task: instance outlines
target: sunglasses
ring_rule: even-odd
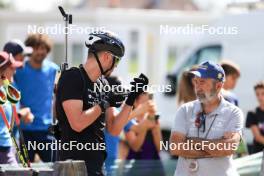
[[[205,132],[206,123],[205,118],[206,120],[206,117],[204,113],[199,113],[197,116],[196,120],[195,121],[196,126],[203,132]]]
[[[117,66],[121,60],[121,58],[112,54],[111,52],[106,52],[109,53],[111,55],[114,61],[114,67],[118,67]]]

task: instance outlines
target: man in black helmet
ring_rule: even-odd
[[[95,89],[95,86],[100,87],[108,83],[101,77],[110,75],[124,54],[125,49],[123,44],[112,32],[99,32],[90,34],[85,45],[89,48],[88,55],[86,62],[78,68],[72,68],[63,72],[58,83],[56,98],[56,116],[58,119],[61,132],[61,147],[59,156],[61,160],[71,159],[78,160],[84,160],[86,163],[87,171],[89,176],[98,175],[103,175],[103,164],[106,157],[104,133],[105,126],[112,135],[118,135],[126,124],[134,102],[136,98],[145,90],[142,88],[148,84],[148,78],[142,74],[131,82],[132,86],[121,112],[111,121],[105,119],[113,115],[113,107],[120,107],[125,99],[124,95],[114,91],[106,92]]]

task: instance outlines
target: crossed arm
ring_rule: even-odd
[[[218,139],[213,139],[213,140],[197,138],[187,138],[184,134],[177,132],[172,132],[170,139],[170,143],[172,143],[176,144],[175,150],[170,151],[172,155],[177,155],[186,158],[191,158],[196,159],[201,158],[216,157],[220,157],[232,155],[235,151],[236,150],[240,140],[240,134],[236,132],[226,132],[223,137],[224,138]],[[183,146],[184,143],[189,143],[190,145],[188,149],[190,150],[186,150]],[[209,143],[212,146],[218,146],[213,149],[209,147]]]

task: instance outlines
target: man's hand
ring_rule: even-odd
[[[114,107],[119,108],[122,104],[125,99],[126,98],[122,92],[118,92],[118,91],[119,90],[115,89],[110,92],[103,98],[106,98],[101,101],[104,103],[109,103],[109,107]]]
[[[188,143],[187,141],[191,139],[189,138],[187,138],[186,135],[179,132],[174,131],[171,133],[170,142],[171,143],[176,144],[177,147],[174,149],[170,149],[170,151],[171,155],[175,155],[190,159],[206,158],[211,157],[210,154],[205,151],[201,150],[196,150],[190,146],[189,149],[189,150],[184,149],[182,144],[187,143]]]
[[[223,138],[224,139],[231,139],[235,134],[236,133],[230,132],[225,132]]]
[[[133,106],[135,100],[140,94],[144,92],[144,90],[148,84],[149,82],[148,78],[143,74],[141,74],[138,78],[134,78],[134,80],[130,83],[132,87],[128,96],[127,101],[126,99],[126,104],[130,106]]]

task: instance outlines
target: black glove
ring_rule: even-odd
[[[107,100],[109,104],[110,107],[115,107],[117,108],[121,106],[125,99],[126,98],[122,92],[118,92],[117,90],[112,90],[114,91],[109,92],[107,96]]]
[[[115,89],[109,92],[104,96],[102,98],[100,103],[100,107],[104,109],[107,109],[109,107],[114,107],[119,108],[122,104],[126,97],[124,93],[123,92],[119,92],[117,89]]]
[[[148,85],[149,81],[147,77],[143,74],[141,73],[139,77],[138,78],[134,78],[134,79],[135,80],[130,83],[132,87],[131,88],[130,92],[126,101],[126,104],[130,106],[133,106],[135,100],[140,94],[144,92],[144,91],[147,87],[146,86]]]

